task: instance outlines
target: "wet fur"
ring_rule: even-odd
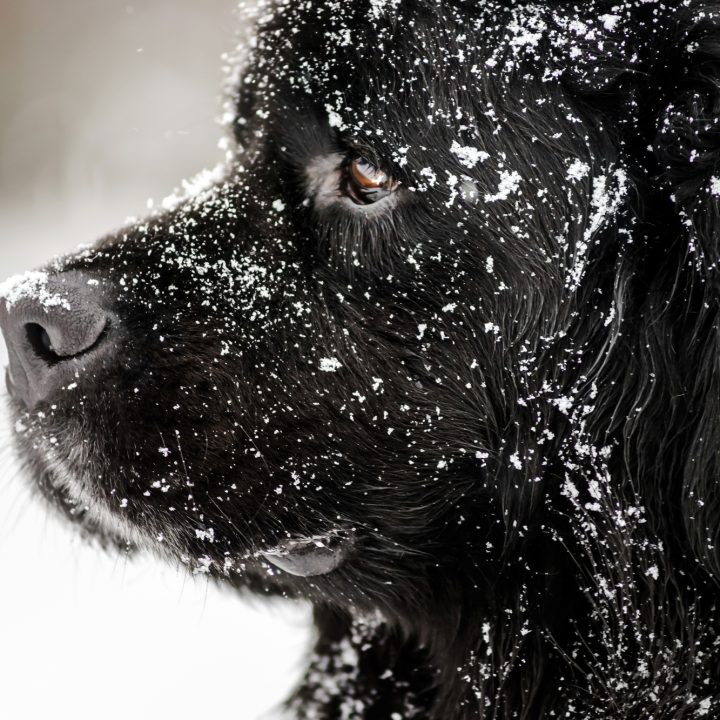
[[[48,493],[91,527],[136,541],[240,588],[311,599],[320,636],[305,681],[289,705],[297,719],[644,718],[658,720],[717,716],[720,709],[717,599],[720,449],[720,330],[718,325],[720,196],[711,180],[720,170],[720,4],[691,2],[666,9],[655,3],[585,3],[571,13],[567,4],[405,2],[379,15],[364,4],[279,4],[262,26],[239,88],[233,129],[238,146],[221,181],[178,207],[122,230],[58,266],[102,279],[105,302],[115,318],[117,355],[85,373],[80,396],[64,400],[42,418],[23,416],[29,430],[18,439]],[[392,169],[410,193],[392,212],[374,218],[308,206],[305,169],[312,159],[351,148]],[[288,536],[305,536],[339,526],[356,533],[356,552],[338,571],[316,578],[292,578],[264,563],[257,552]],[[550,38],[527,55],[507,47],[510,19],[538,12]],[[592,234],[594,180],[602,174],[616,202]],[[522,197],[491,200],[503,168],[519,173]],[[470,169],[450,151],[453,142],[483,148],[490,156]],[[327,106],[364,124],[339,133],[328,124]],[[480,201],[455,193],[449,175],[472,181]],[[562,24],[575,17],[598,30],[589,41]],[[577,182],[566,179],[571,158],[589,167]],[[321,372],[321,358],[339,358],[338,372]],[[598,18],[610,12],[620,17],[614,30]],[[67,453],[48,448],[50,434]]]

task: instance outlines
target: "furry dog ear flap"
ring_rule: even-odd
[[[720,582],[720,7],[694,2],[682,14],[673,47],[678,56],[657,73],[660,81],[671,72],[676,81],[666,94],[666,106],[660,115],[657,135],[653,145],[660,170],[660,180],[675,207],[687,255],[685,265],[677,269],[677,277],[686,289],[675,314],[677,363],[680,375],[677,396],[685,417],[677,419],[689,430],[673,453],[673,482],[683,479],[680,494],[674,494],[673,505],[680,499],[680,506],[666,508],[676,518],[675,533],[681,532],[679,525],[684,522],[692,550],[701,563]]]

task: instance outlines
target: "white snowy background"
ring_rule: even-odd
[[[0,275],[7,276],[41,264],[50,255],[73,249],[123,222],[126,216],[142,214],[148,198],[160,199],[197,170],[217,163],[220,132],[214,120],[220,111],[221,53],[232,48],[235,38],[234,0],[148,0],[130,3],[111,0],[0,0]],[[9,446],[10,428],[0,410],[0,718],[11,720],[91,720],[232,718],[254,720],[276,705],[297,681],[311,637],[308,608],[286,603],[248,602],[148,558],[128,560],[103,554],[84,545],[28,495],[26,478],[17,473]],[[0,341],[0,365],[6,366],[5,348]]]

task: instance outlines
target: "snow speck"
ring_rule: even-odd
[[[193,199],[203,200],[222,179],[226,171],[226,166],[220,163],[212,169],[204,169],[191,178],[183,181],[181,188],[176,190],[161,201],[162,208],[166,210],[171,210],[175,209],[184,202]]]
[[[620,16],[611,14],[605,14],[601,15],[599,19],[603,22],[603,26],[606,30],[611,32],[615,30],[617,24],[620,20]]]
[[[577,499],[579,495],[579,491],[575,485],[571,480],[567,479],[564,484],[562,490],[562,494],[572,499]]]
[[[589,174],[590,168],[588,164],[577,159],[568,167],[567,178],[568,180],[575,181],[581,180]]]
[[[485,202],[493,202],[501,200],[505,200],[512,194],[518,191],[521,179],[520,175],[515,171],[500,171],[500,180],[497,191],[494,195],[485,194]]]
[[[486,152],[471,146],[461,146],[457,141],[453,141],[450,151],[457,156],[460,163],[468,168],[473,168],[479,162],[483,162],[489,158],[489,154]]]
[[[331,105],[327,104],[325,107],[327,113],[328,121],[330,127],[337,128],[342,131],[346,127],[340,115]]]
[[[331,358],[327,357],[325,358],[321,358],[319,364],[319,369],[324,372],[336,372],[341,366],[342,368],[342,363],[336,358]]]
[[[490,624],[486,622],[482,626],[482,632],[483,640],[486,644],[490,644],[490,634],[491,628]]]
[[[537,47],[541,40],[545,31],[547,30],[547,26],[540,16],[539,10],[535,6],[531,6],[522,12],[517,14],[508,27],[510,35],[510,45],[515,48],[524,48],[527,50],[533,50]]]
[[[198,559],[198,562],[196,566],[193,570],[193,575],[204,574],[209,574],[211,569],[212,564],[212,559],[207,556],[203,556]]]
[[[197,539],[203,540],[207,541],[211,543],[214,542],[215,537],[213,528],[208,528],[207,530],[195,529],[195,535]]]
[[[573,402],[572,398],[565,396],[561,396],[552,400],[552,402],[563,414],[568,415],[573,407]]]
[[[400,0],[370,0],[370,4],[373,15],[375,19],[380,19],[382,16],[390,11],[395,11],[400,3]]]
[[[429,167],[423,167],[419,172],[420,176],[426,178],[429,186],[431,187],[435,185],[437,178],[436,173]]]

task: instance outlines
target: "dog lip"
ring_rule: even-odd
[[[292,575],[300,577],[310,577],[328,574],[342,565],[350,553],[354,545],[354,539],[351,533],[340,531],[332,531],[325,534],[287,540],[272,548],[260,552],[259,554],[276,567]]]

